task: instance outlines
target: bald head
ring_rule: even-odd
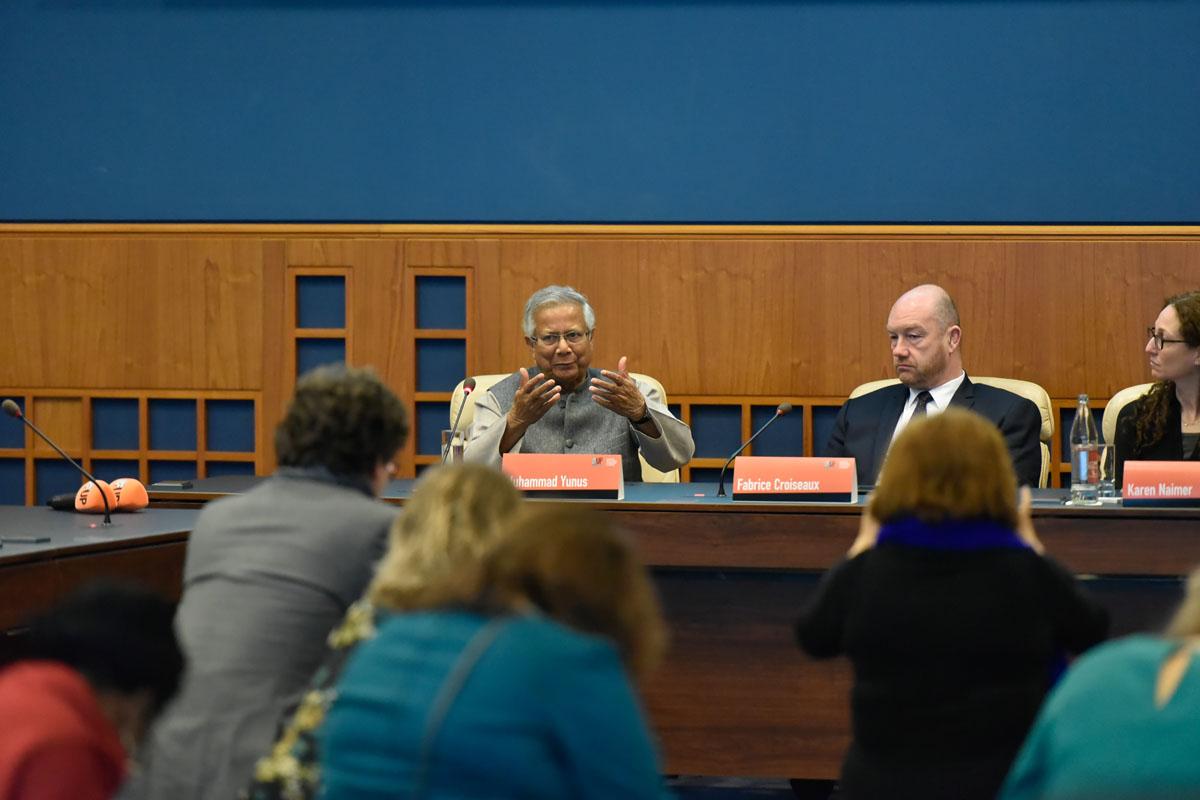
[[[962,371],[961,350],[961,331],[957,309],[948,293],[940,287],[932,284],[925,284],[914,288],[903,294],[894,304],[888,318],[887,325],[896,373],[901,382],[915,389],[931,389],[957,377]]]
[[[894,304],[889,318],[897,313],[898,309],[911,313],[915,312],[935,319],[943,330],[960,325],[958,311],[951,296],[940,286],[933,284],[924,284],[913,288],[903,294]]]

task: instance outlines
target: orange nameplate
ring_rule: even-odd
[[[788,457],[739,457],[734,461],[733,500],[776,500],[822,502],[857,502],[857,475],[854,458]]]
[[[1200,506],[1200,462],[1188,461],[1127,461],[1124,466],[1123,505],[1188,506]]]
[[[530,496],[537,497],[623,499],[623,483],[622,456],[615,454],[542,454],[508,453],[503,456],[502,469],[512,479],[515,486]]]

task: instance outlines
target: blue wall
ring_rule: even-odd
[[[846,2],[245,2],[210,0],[1,0],[0,5],[0,220],[883,222],[1199,222],[1200,215],[1200,3],[1174,1]]]

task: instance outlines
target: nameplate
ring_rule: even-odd
[[[768,501],[832,502],[853,503],[857,501],[857,476],[854,458],[786,457],[739,457],[735,460],[732,499],[737,500]]]
[[[618,454],[542,454],[508,453],[503,456],[502,469],[512,480],[515,486],[529,497],[542,497],[562,499],[624,499],[622,457]]]
[[[1200,462],[1182,461],[1126,461],[1124,467],[1123,506],[1149,505],[1158,506],[1200,506]]]

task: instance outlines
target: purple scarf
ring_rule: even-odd
[[[960,551],[968,551],[1001,548],[1030,548],[1012,529],[1003,524],[989,520],[955,520],[932,524],[926,523],[915,517],[906,517],[883,524],[876,540],[879,545],[892,544],[921,548]]]

